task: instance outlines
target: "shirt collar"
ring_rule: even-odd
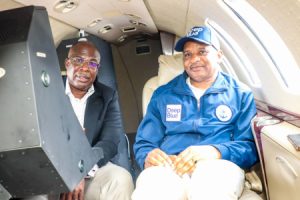
[[[224,77],[222,72],[219,71],[215,81],[214,82],[206,91],[205,93],[217,93],[221,92],[225,90],[227,90],[227,85]],[[186,93],[188,87],[189,88],[191,93],[193,93],[192,92],[189,86],[186,81],[188,77],[187,73],[185,72],[184,71],[182,75],[178,77],[179,79],[176,85],[173,90],[179,93]]]
[[[75,98],[71,91],[68,79],[67,77],[66,82],[65,93],[67,96]],[[87,92],[82,98],[83,100],[86,96],[87,97],[91,96],[95,91],[94,86],[93,84],[88,90]]]
[[[191,80],[190,77],[187,77],[186,82],[190,89],[193,91],[195,90],[196,91],[205,91],[205,89],[201,89],[196,87],[191,84]]]

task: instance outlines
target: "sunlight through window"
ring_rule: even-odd
[[[300,72],[296,62],[294,58],[285,44],[278,34],[266,20],[245,0],[223,0],[224,3],[245,26],[251,33],[256,42],[265,52],[267,57],[270,59],[274,69],[272,70],[276,70],[279,76],[287,88],[292,91],[300,92],[299,86],[298,85],[300,77]]]
[[[222,45],[223,45],[222,49],[226,48],[229,52],[231,57],[233,57],[238,64],[240,69],[242,70],[243,74],[247,80],[248,84],[249,82],[255,87],[260,87],[261,83],[255,70],[252,64],[249,60],[245,53],[239,46],[235,40],[221,28],[218,24],[211,20],[207,19],[206,24],[212,28],[217,34]],[[229,62],[225,57],[223,61],[224,66],[228,72],[229,73],[235,77],[238,77],[235,73],[233,68]]]

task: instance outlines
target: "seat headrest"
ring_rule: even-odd
[[[158,77],[158,84],[159,86],[165,84],[184,71],[182,55],[180,52],[180,54],[170,55],[160,55],[158,60],[159,64]]]

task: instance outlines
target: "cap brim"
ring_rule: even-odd
[[[183,50],[184,44],[188,41],[193,41],[206,44],[208,45],[212,45],[211,44],[205,41],[199,39],[188,37],[182,37],[184,38],[179,39],[175,46],[175,50],[179,52],[182,52]]]

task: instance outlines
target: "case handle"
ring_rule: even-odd
[[[291,172],[294,176],[296,178],[298,178],[298,174],[297,173],[293,167],[284,157],[280,156],[276,156],[276,161],[286,165],[287,167]]]

